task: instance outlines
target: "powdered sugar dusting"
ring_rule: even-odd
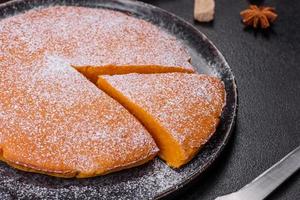
[[[32,198],[41,199],[45,198],[54,200],[61,199],[104,199],[121,200],[130,199],[134,196],[140,199],[154,199],[153,193],[161,192],[169,188],[174,186],[189,175],[194,172],[193,166],[185,173],[171,169],[165,164],[158,159],[155,159],[155,161],[144,166],[144,170],[142,171],[135,168],[131,169],[130,176],[128,173],[122,172],[94,179],[84,180],[64,180],[63,187],[49,187],[49,185],[45,187],[43,184],[37,184],[31,185],[20,181],[16,181],[17,179],[22,177],[22,173],[15,172],[10,169],[5,169],[11,172],[15,178],[10,178],[9,176],[5,176],[5,178],[0,180],[0,190],[6,190],[9,188],[14,188],[16,189],[13,197],[21,199],[23,198],[28,199]],[[50,185],[59,183],[59,185],[63,184],[57,179],[45,177],[45,179]],[[0,197],[4,200],[12,198],[12,196],[4,192],[0,193]],[[42,176],[34,174],[31,178],[34,183],[36,178]],[[118,179],[118,181],[113,183],[110,182],[111,178]],[[98,187],[101,187],[101,193],[98,192]]]
[[[90,93],[94,93],[96,96],[100,97],[102,93],[99,93],[97,88],[92,85],[80,74],[74,69],[63,59],[58,56],[50,56],[46,55],[42,60],[36,60],[33,64],[34,67],[30,69],[28,73],[32,73],[31,81],[24,82],[24,84],[28,84],[27,91],[29,93],[39,93],[39,98],[49,101],[53,103],[58,102],[64,108],[68,108],[75,104],[87,104],[92,103],[93,99],[91,98],[81,98],[84,97],[88,97]],[[47,83],[52,83],[50,84],[37,84],[37,82],[42,82]],[[22,76],[28,76],[28,74],[23,73],[20,78],[22,79]],[[86,87],[81,87],[84,85],[89,85]],[[82,95],[78,95],[79,92]],[[68,91],[67,93],[64,91]]]

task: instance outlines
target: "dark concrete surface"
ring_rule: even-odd
[[[160,7],[181,17],[195,26],[213,42],[226,58],[234,73],[237,81],[239,93],[239,108],[236,129],[227,147],[215,164],[202,176],[196,181],[184,189],[175,199],[196,200],[210,200],[220,195],[232,192],[239,189],[252,180],[300,144],[300,55],[300,0],[268,0],[264,1],[258,0],[254,1],[240,0],[217,0],[215,20],[211,23],[203,24],[193,21],[193,0],[145,0],[143,1]],[[277,9],[279,16],[275,24],[269,31],[255,31],[251,29],[245,29],[240,19],[239,12],[247,7],[250,2],[273,6]],[[267,200],[300,200],[300,171],[289,179],[270,196]]]

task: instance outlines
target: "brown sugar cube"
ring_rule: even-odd
[[[199,21],[200,22],[208,22],[213,20],[214,16],[215,3],[214,0],[195,0],[194,12],[194,16],[195,20]]]

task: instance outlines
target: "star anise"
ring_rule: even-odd
[[[264,29],[269,27],[271,22],[272,24],[276,19],[278,15],[276,14],[275,9],[271,7],[267,7],[261,6],[259,7],[255,5],[250,5],[249,8],[241,12],[240,13],[243,23],[247,25],[248,26],[253,26],[254,28],[258,28],[258,26],[259,26]]]

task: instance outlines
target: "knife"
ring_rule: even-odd
[[[262,200],[265,198],[273,191],[282,183],[300,168],[300,145],[296,149],[291,152],[270,168],[256,178],[251,182],[236,192],[222,196],[216,198],[215,200]]]

